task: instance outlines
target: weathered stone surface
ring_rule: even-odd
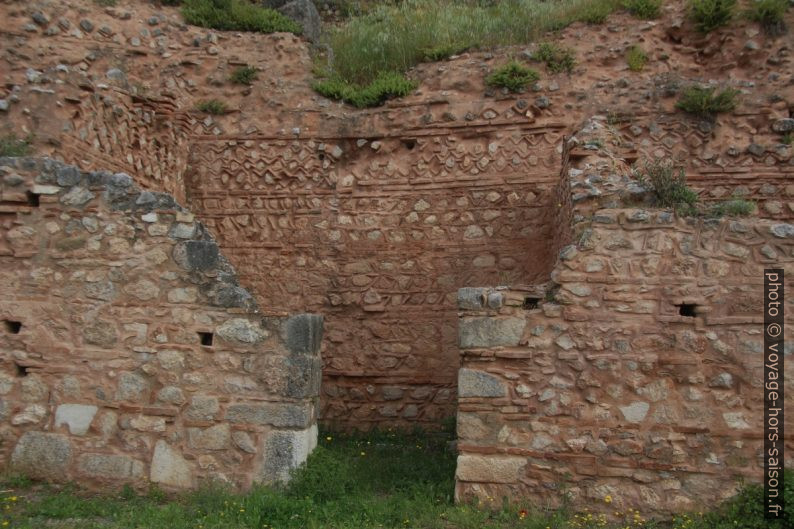
[[[86,343],[95,345],[106,348],[111,347],[116,344],[118,337],[116,326],[110,322],[102,320],[97,320],[83,327],[83,336]]]
[[[312,0],[261,0],[264,6],[276,9],[284,15],[300,24],[304,36],[311,41],[315,41],[320,37],[322,29],[322,21],[318,12]]]
[[[256,453],[256,447],[254,442],[249,434],[245,432],[241,431],[236,431],[232,433],[232,440],[235,446],[241,450],[248,453],[252,454]]]
[[[185,489],[194,487],[195,483],[194,472],[189,462],[184,459],[180,453],[170,446],[164,441],[161,440],[156,443],[150,467],[150,481],[171,487]]]
[[[462,481],[497,483],[514,483],[519,480],[526,465],[526,459],[521,457],[498,456],[459,455],[457,460],[456,479]]]
[[[322,362],[319,355],[310,356],[293,354],[288,357],[286,362],[287,376],[286,395],[295,398],[300,398],[315,397],[319,395],[320,391],[322,367]]]
[[[128,456],[120,455],[87,453],[80,456],[78,460],[78,466],[79,472],[87,476],[117,480],[128,480],[141,478],[144,474],[144,463],[141,461]]]
[[[76,435],[81,436],[87,433],[92,421],[98,410],[96,406],[92,405],[74,404],[63,404],[56,407],[55,420],[55,427],[57,428],[62,425],[66,425],[72,435]]]
[[[208,421],[213,420],[220,409],[219,401],[217,397],[205,395],[196,395],[191,398],[190,404],[185,411],[185,416],[192,420]]]
[[[218,424],[207,429],[191,428],[187,428],[188,440],[188,447],[203,450],[221,450],[229,448],[231,439],[230,428],[228,424]]]
[[[311,408],[306,405],[287,403],[263,403],[261,404],[232,404],[228,406],[224,418],[232,423],[268,424],[277,427],[305,428],[309,426],[313,416]]]
[[[248,344],[253,344],[263,341],[267,336],[267,332],[258,325],[246,319],[238,318],[234,318],[227,321],[217,329],[217,335],[227,341]]]
[[[283,327],[283,339],[289,351],[293,354],[314,354],[319,353],[323,331],[323,316],[315,314],[301,314],[290,317],[286,320]]]
[[[507,395],[506,385],[496,376],[480,371],[464,368],[459,370],[458,383],[458,393],[460,397],[503,397]]]
[[[526,322],[519,318],[502,318],[473,317],[461,319],[459,329],[459,343],[461,348],[509,346],[517,346],[522,336]]]
[[[483,306],[483,302],[486,289],[480,288],[465,287],[458,290],[457,303],[460,310],[480,310]]]
[[[267,433],[264,437],[262,442],[263,459],[258,468],[255,477],[256,481],[262,483],[285,482],[289,481],[291,471],[295,469],[303,463],[316,446],[317,442],[317,430],[316,425],[303,430],[293,431],[284,431],[274,430]]]
[[[150,387],[147,379],[137,374],[128,372],[122,373],[119,377],[116,395],[117,400],[138,402],[146,398]]]
[[[63,435],[30,431],[25,433],[16,444],[11,457],[11,465],[14,470],[30,477],[62,482],[66,477],[66,471],[72,459],[72,447],[67,437]]]
[[[637,401],[625,406],[620,407],[620,410],[626,420],[632,423],[638,423],[644,420],[650,407],[648,403]]]

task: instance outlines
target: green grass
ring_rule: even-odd
[[[724,89],[717,93],[715,87],[709,87],[691,86],[684,90],[676,104],[676,108],[695,115],[706,118],[712,117],[718,113],[723,113],[732,112],[737,106],[737,96],[740,92],[737,90],[729,88]]]
[[[636,45],[628,49],[626,56],[627,63],[630,70],[637,72],[642,70],[648,61],[648,57],[644,50]]]
[[[346,82],[363,85],[369,83],[383,72],[405,72],[412,67],[427,60],[438,60],[467,49],[488,49],[495,46],[530,43],[549,30],[559,29],[584,17],[594,19],[593,13],[606,13],[619,7],[619,2],[612,0],[558,0],[551,2],[536,0],[511,0],[495,2],[440,0],[407,0],[394,5],[381,5],[331,31],[327,37],[327,43],[332,51],[331,74]]]
[[[398,73],[390,72],[383,72],[371,82],[363,85],[348,82],[338,78],[333,78],[317,81],[312,85],[315,91],[326,97],[346,102],[359,108],[378,106],[388,99],[396,97],[403,97],[416,89],[419,84]]]
[[[603,24],[609,15],[621,4],[618,0],[614,2],[593,2],[589,5],[583,7],[581,12],[576,16],[577,20],[593,25]]]
[[[16,157],[29,155],[30,151],[30,145],[32,140],[32,136],[29,136],[24,139],[20,139],[14,134],[10,134],[0,137],[0,156],[11,156]]]
[[[785,33],[786,29],[784,19],[784,15],[789,6],[788,0],[756,0],[751,2],[746,14],[748,18],[759,23],[767,33],[774,35],[779,35]]]
[[[719,202],[711,206],[708,211],[708,215],[714,217],[722,217],[726,216],[731,217],[742,217],[751,215],[755,211],[756,207],[753,202],[743,199],[733,199],[731,200]]]
[[[514,60],[496,69],[487,77],[485,81],[487,85],[495,87],[504,88],[511,92],[518,93],[524,91],[529,84],[538,80],[540,77],[536,71],[529,68]]]
[[[720,27],[728,24],[733,18],[736,4],[736,0],[690,0],[689,8],[690,12],[690,16],[693,20],[698,30],[704,33],[708,33]]]
[[[212,99],[210,100],[202,101],[197,103],[196,108],[199,112],[203,112],[214,115],[220,115],[225,114],[228,110],[227,105],[223,102],[216,99]]]
[[[260,7],[245,0],[185,0],[182,4],[182,13],[185,20],[188,24],[220,30],[235,31],[246,31],[266,33],[281,32],[290,32],[299,34],[302,28],[296,23],[275,10]]]
[[[540,44],[532,56],[534,60],[545,63],[548,70],[552,73],[559,73],[564,72],[571,73],[576,63],[575,56],[573,50],[559,46],[553,43],[546,42]]]
[[[256,488],[245,494],[235,494],[216,486],[168,498],[156,486],[140,496],[127,486],[117,493],[90,494],[69,486],[59,488],[16,480],[3,482],[0,502],[4,507],[0,520],[9,522],[8,527],[19,529],[54,527],[61,529],[336,529],[523,529],[602,527],[613,529],[625,527],[626,523],[609,522],[601,526],[596,515],[593,523],[583,522],[587,517],[562,510],[545,511],[522,504],[505,505],[499,497],[480,506],[453,503],[456,455],[447,448],[448,437],[375,432],[350,437],[322,433],[319,447],[310,457],[307,465],[297,472],[289,486],[280,488]],[[750,485],[739,495],[712,512],[688,517],[691,521],[685,523],[683,513],[675,523],[650,521],[642,527],[649,529],[783,529],[783,523],[766,523],[761,513],[761,488]],[[785,483],[787,503],[794,504],[794,479]]]
[[[789,133],[784,134],[781,140],[782,143],[786,145],[792,145],[793,142],[794,144],[794,136],[791,132],[787,132]]]
[[[236,84],[251,85],[255,79],[256,80],[258,76],[258,72],[256,68],[249,66],[237,67],[231,74],[229,80]]]
[[[659,15],[662,4],[662,0],[624,0],[623,5],[625,9],[635,16],[642,19],[656,19]]]

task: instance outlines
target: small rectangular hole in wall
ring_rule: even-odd
[[[199,336],[201,345],[206,346],[212,346],[213,342],[214,336],[212,332],[198,332]]]
[[[540,298],[531,297],[527,297],[524,299],[523,308],[526,310],[533,310],[538,308],[539,306]]]
[[[40,203],[39,196],[41,195],[28,191],[26,192],[27,202],[28,206],[33,207],[39,207]]]
[[[19,334],[21,331],[22,325],[20,321],[3,320],[3,325],[6,332],[10,334]]]
[[[28,367],[26,366],[21,365],[15,362],[14,364],[16,368],[16,372],[18,377],[26,377],[28,374]]]
[[[676,305],[679,309],[679,315],[686,317],[696,317],[696,312],[697,304],[679,304],[681,305]]]

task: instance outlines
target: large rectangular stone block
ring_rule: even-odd
[[[516,456],[494,455],[459,455],[457,461],[456,479],[460,481],[487,483],[506,483],[513,484],[518,482],[527,463],[526,458]]]
[[[509,317],[500,318],[492,317],[472,317],[470,318],[462,318],[459,323],[459,344],[461,348],[479,348],[505,346],[518,346],[527,322],[523,318]]]
[[[267,403],[247,404],[232,404],[226,409],[225,419],[233,423],[246,423],[266,425],[288,428],[307,428],[313,419],[313,407],[309,404],[279,403]]]
[[[291,472],[305,462],[309,455],[317,446],[317,426],[313,425],[309,428],[297,431],[271,431],[264,437],[263,442],[262,458],[259,463],[255,477],[255,481],[261,483],[288,482],[291,476]]]

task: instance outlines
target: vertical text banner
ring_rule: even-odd
[[[783,269],[765,269],[764,274],[764,401],[764,483],[765,518],[772,520],[783,520],[785,511],[783,490],[784,442],[784,274]]]

